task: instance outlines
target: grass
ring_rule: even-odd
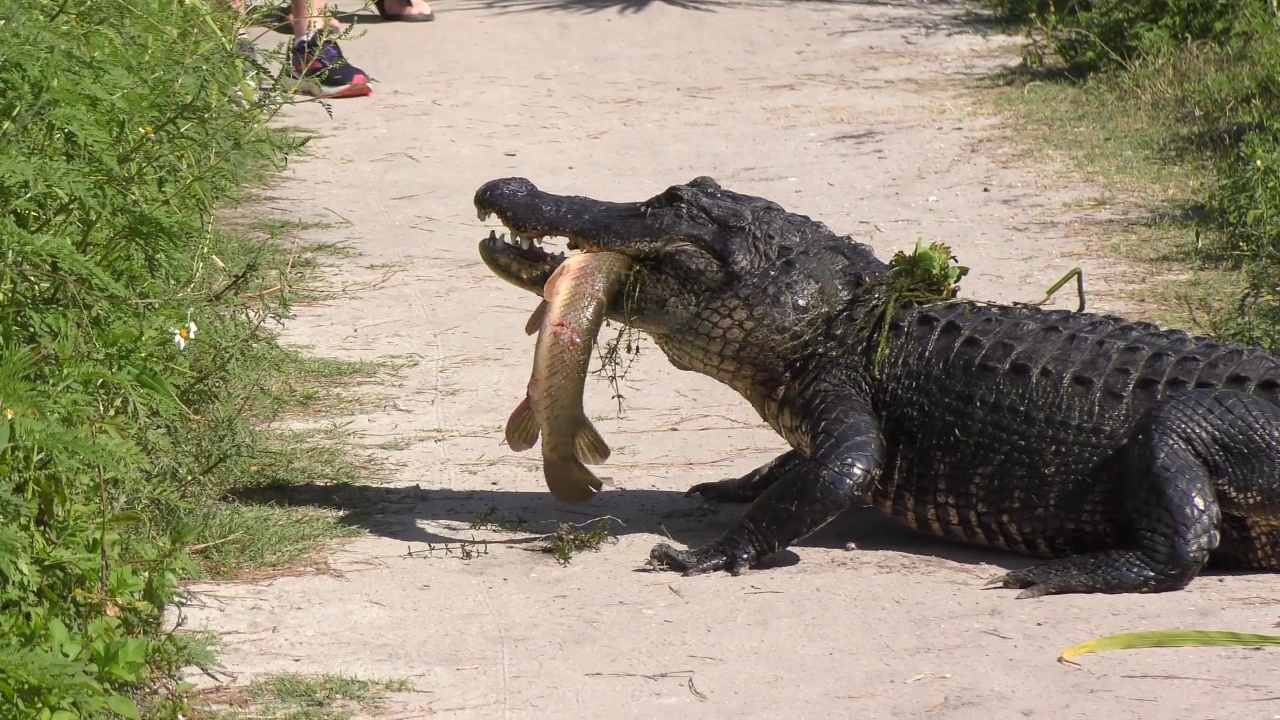
[[[1106,250],[1149,269],[1141,285],[1118,292],[1119,296],[1149,304],[1151,319],[1181,327],[1204,327],[1203,318],[1196,313],[1215,298],[1232,298],[1244,290],[1247,281],[1235,272],[1198,263],[1194,219],[1212,180],[1212,167],[1204,161],[1177,163],[1162,150],[1170,138],[1169,129],[1146,115],[1145,108],[1126,103],[1119,88],[1095,85],[1082,87],[1062,80],[1044,81],[1013,73],[997,79],[982,93],[990,108],[1005,119],[1026,160],[1038,166],[1057,166],[1081,181],[1100,187],[1104,195],[1087,201],[1090,210],[1106,212],[1106,217],[1087,224],[1088,232],[1103,235]]]
[[[413,692],[413,686],[407,679],[369,680],[338,674],[310,675],[287,673],[264,676],[241,688],[220,688],[204,693],[204,707],[196,708],[193,720],[344,720],[355,717],[358,712],[380,709],[393,693]]]

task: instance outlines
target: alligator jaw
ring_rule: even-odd
[[[548,253],[528,239],[513,241],[492,231],[479,245],[479,252],[483,261],[497,276],[522,289],[541,296],[546,282],[563,261],[565,257],[563,253]]]
[[[615,217],[597,218],[601,209],[607,209],[616,204],[576,197],[550,195],[539,190],[525,178],[502,178],[485,183],[475,194],[474,201],[478,218],[483,222],[496,215],[508,232],[499,236],[493,232],[480,243],[480,255],[488,267],[501,278],[527,291],[540,295],[545,282],[564,259],[564,253],[552,254],[545,252],[540,246],[547,237],[565,237],[567,249],[588,252],[604,250],[599,242],[593,242],[574,231],[593,225],[597,231],[615,221]]]
[[[511,233],[512,242],[526,249],[548,237],[564,237],[568,250],[617,252],[638,260],[653,258],[675,243],[706,235],[710,229],[685,207],[679,207],[682,196],[674,189],[645,202],[609,202],[581,196],[557,195],[540,190],[528,179],[515,177],[492,180],[482,185],[474,195],[474,204],[481,222],[495,215]]]

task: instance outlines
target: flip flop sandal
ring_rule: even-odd
[[[385,0],[375,0],[375,7],[378,13],[384,20],[391,21],[416,22],[428,22],[434,20],[434,11],[421,14],[389,14],[386,9]],[[414,0],[405,0],[409,6],[414,6]]]

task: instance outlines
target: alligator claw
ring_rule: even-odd
[[[745,494],[738,479],[731,479],[697,484],[686,491],[686,497],[700,496],[707,502],[715,503],[750,502],[755,498]]]
[[[749,552],[728,553],[716,543],[711,544],[692,550],[678,550],[666,544],[658,544],[650,551],[650,563],[655,566],[671,568],[682,572],[683,576],[690,576],[724,570],[735,576],[743,574],[753,563],[754,554]]]
[[[994,579],[987,583],[988,587],[997,586],[1008,589],[1020,589],[1023,591],[1017,595],[1015,599],[1026,599],[1039,597],[1057,592],[1050,584],[1041,584],[1034,576],[1035,567],[1026,569],[1011,571]]]
[[[1023,590],[1014,599],[1027,599],[1078,591],[1079,579],[1071,576],[1062,576],[1056,572],[1052,562],[1020,570],[1011,571],[992,580],[988,585],[1011,589]]]

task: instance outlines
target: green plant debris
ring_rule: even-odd
[[[1029,305],[1037,307],[1047,304],[1054,296],[1060,290],[1069,282],[1074,279],[1076,284],[1078,303],[1076,312],[1084,313],[1086,309],[1086,299],[1083,278],[1083,271],[1078,267],[1071,270],[1059,280],[1047,289],[1045,298],[1038,302]]]
[[[605,516],[580,523],[555,522],[555,528],[552,532],[540,535],[531,535],[511,540],[496,541],[478,540],[457,540],[441,543],[427,543],[425,549],[408,551],[409,557],[449,557],[468,560],[488,554],[490,545],[531,544],[529,550],[551,555],[562,565],[568,565],[573,557],[581,552],[598,550],[605,543],[618,541],[611,529],[610,521],[617,519]],[[473,516],[470,522],[471,530],[513,533],[527,533],[531,523],[521,516],[510,517],[493,506]]]
[[[938,242],[924,246],[923,239],[919,239],[912,253],[899,251],[891,258],[888,271],[879,278],[868,282],[864,291],[876,297],[875,307],[868,315],[868,330],[878,329],[879,336],[873,360],[873,369],[878,369],[887,350],[892,316],[904,302],[929,303],[951,301],[959,292],[959,281],[969,273],[969,268],[958,264],[948,245]]]
[[[1064,650],[1058,658],[1059,662],[1070,662],[1074,658],[1084,654],[1119,650],[1161,647],[1247,647],[1280,646],[1280,636],[1209,630],[1161,630],[1129,632],[1110,635],[1080,643]]]
[[[624,397],[621,390],[621,384],[641,352],[643,333],[634,328],[631,321],[635,316],[635,309],[644,280],[643,270],[637,266],[632,266],[623,289],[624,294],[623,305],[625,321],[617,324],[617,330],[614,336],[602,343],[597,342],[596,348],[600,363],[600,368],[594,372],[604,375],[612,391],[611,399],[617,402],[617,415],[621,418],[623,411],[622,405]],[[605,328],[613,327],[614,323],[606,319]]]
[[[415,558],[419,557],[430,558],[454,558],[467,561],[480,557],[489,555],[489,542],[481,540],[464,540],[462,541],[431,542],[425,543],[425,548],[420,550],[411,549],[406,553],[406,557]]]
[[[527,530],[529,524],[528,520],[519,515],[513,517],[505,514],[495,506],[491,506],[485,510],[474,515],[470,521],[471,530],[484,530],[508,532],[521,532]]]
[[[368,680],[342,675],[311,675],[285,673],[262,677],[243,687],[222,687],[203,693],[204,706],[196,710],[195,720],[347,720],[356,716],[359,711],[374,711],[384,707],[388,698],[394,693],[413,692],[413,684],[406,679]]]
[[[597,551],[605,543],[618,541],[610,529],[610,517],[596,519],[579,524],[559,523],[555,531],[541,538],[541,552],[550,554],[562,565],[568,565],[574,555],[587,551]]]

